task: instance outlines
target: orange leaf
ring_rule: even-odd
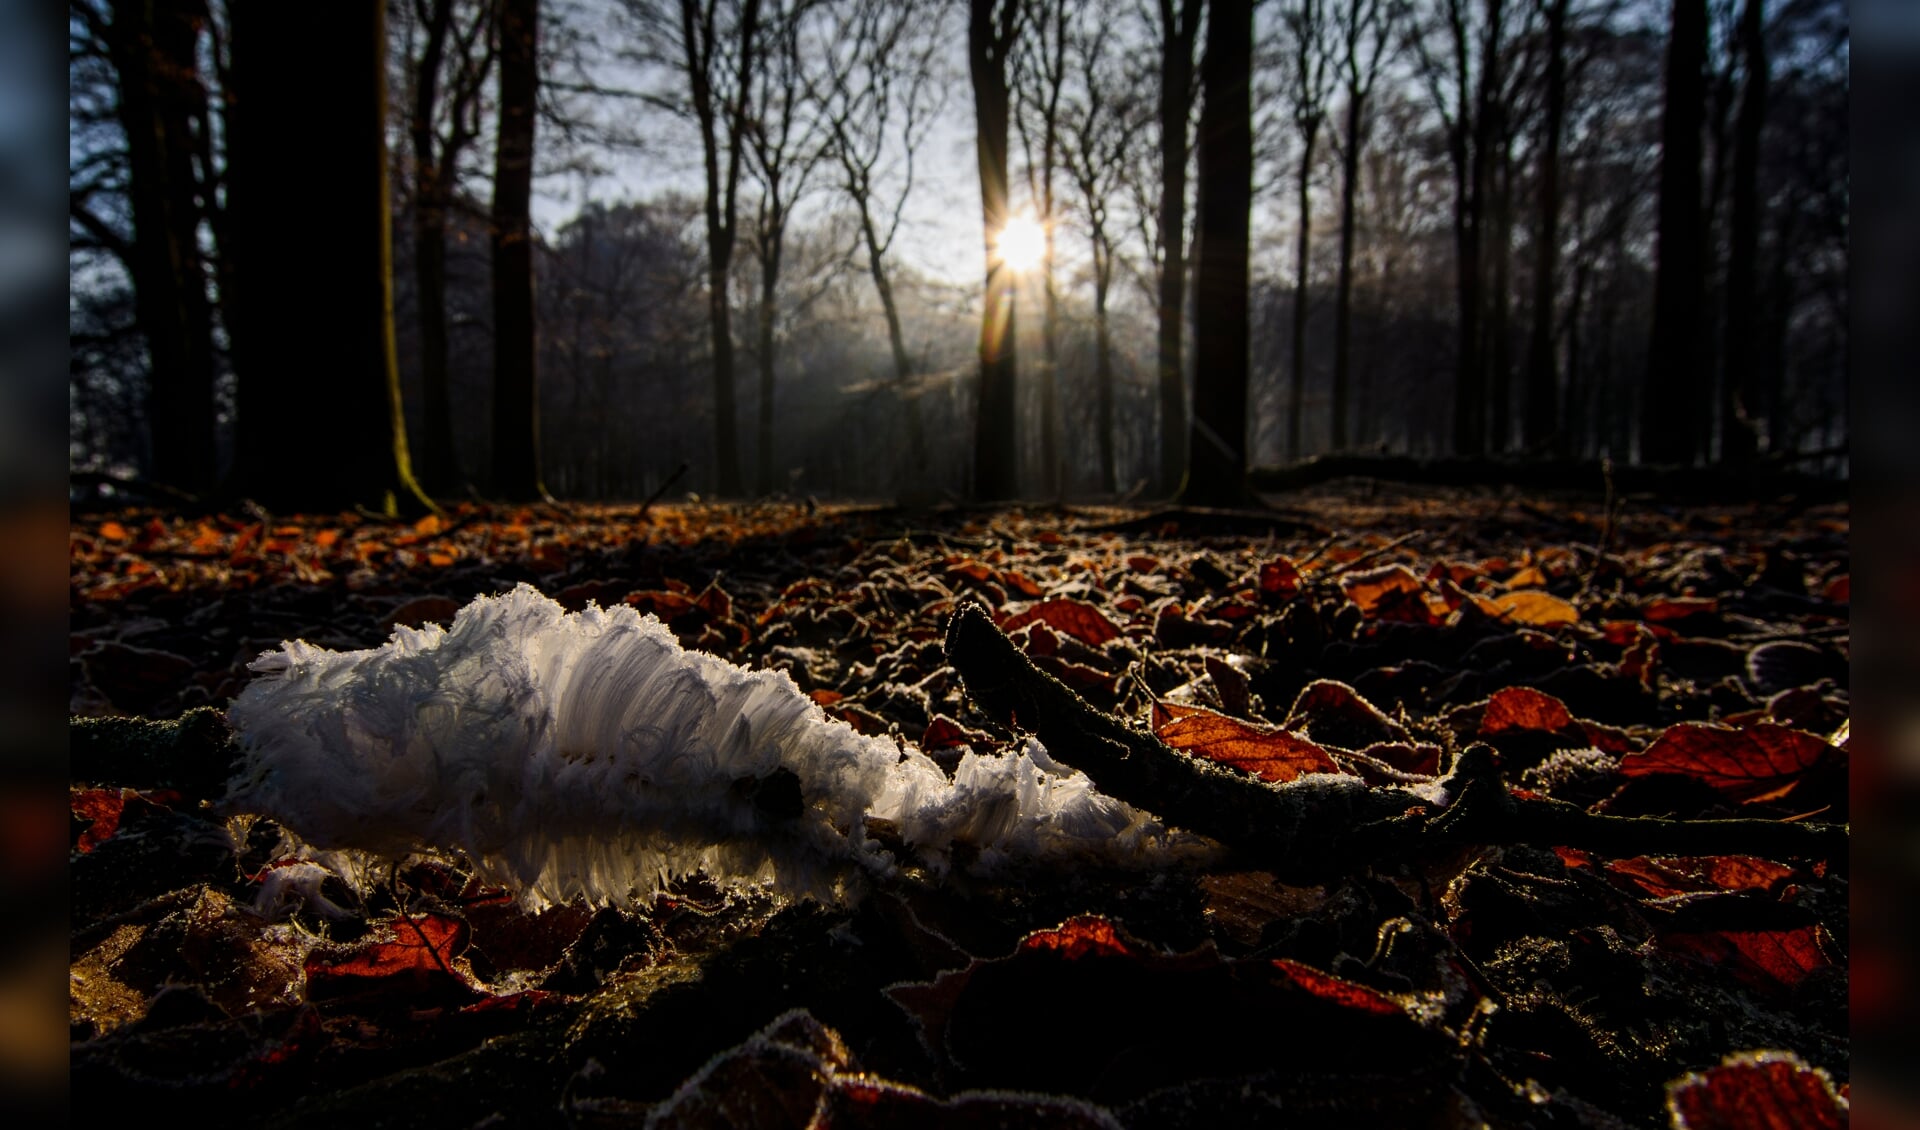
[[[1644,751],[1623,757],[1619,771],[1630,777],[1665,773],[1687,776],[1703,782],[1732,799],[1747,801],[1760,799],[1800,779],[1825,760],[1845,756],[1818,736],[1772,724],[1761,724],[1740,731],[1697,723],[1675,724]]]
[[[1664,898],[1683,893],[1706,891],[1766,890],[1775,882],[1794,873],[1789,866],[1750,856],[1669,857],[1655,858],[1643,856],[1609,862],[1606,869],[1617,885],[1643,897]]]
[[[98,531],[100,538],[112,541],[125,541],[130,539],[131,535],[127,529],[117,521],[109,520],[102,523]]]
[[[1405,565],[1392,564],[1373,569],[1349,574],[1340,582],[1348,598],[1364,612],[1373,612],[1389,597],[1397,593],[1418,594],[1423,588],[1421,579]]]
[[[1092,647],[1099,647],[1121,636],[1121,631],[1097,609],[1087,603],[1066,599],[1044,600],[1000,624],[1001,630],[1009,634],[1030,623],[1043,622],[1053,629],[1071,636]]]
[[[1336,773],[1343,772],[1324,749],[1287,731],[1260,727],[1198,707],[1156,702],[1153,713],[1154,732],[1166,745],[1236,768],[1274,782],[1290,781],[1305,773]]]
[[[1567,707],[1556,697],[1531,688],[1511,687],[1494,692],[1488,702],[1479,727],[1482,736],[1516,730],[1556,732],[1573,725],[1574,719]]]
[[[1548,626],[1577,623],[1580,617],[1577,609],[1568,601],[1539,590],[1522,590],[1507,593],[1492,599],[1491,604],[1501,617],[1511,622],[1539,626]]]

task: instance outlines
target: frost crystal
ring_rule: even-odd
[[[229,709],[246,758],[229,795],[232,808],[271,815],[316,848],[397,859],[416,852],[462,852],[487,880],[507,884],[534,906],[583,896],[594,903],[625,903],[696,869],[723,881],[768,882],[783,893],[845,896],[852,876],[892,873],[900,862],[869,835],[868,819],[887,821],[925,867],[944,872],[955,843],[972,844],[984,869],[1016,862],[1101,862],[1142,868],[1204,853],[1203,844],[1096,790],[1085,775],[1056,764],[1035,740],[1015,755],[965,755],[951,780],[924,753],[832,720],[781,671],[752,671],[682,647],[664,625],[625,606],[569,613],[528,585],[501,596],[477,598],[458,613],[450,629],[398,627],[384,647],[340,653],[295,640],[253,662],[256,677]],[[786,773],[798,783],[799,804],[767,802]]]

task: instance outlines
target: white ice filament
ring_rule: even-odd
[[[569,613],[527,585],[498,597],[479,597],[458,613],[450,629],[399,627],[380,648],[342,653],[294,641],[251,664],[257,675],[228,712],[246,756],[229,801],[235,809],[270,815],[315,847],[399,858],[414,852],[460,852],[489,880],[508,884],[533,906],[582,896],[596,903],[624,903],[697,869],[722,880],[769,883],[787,894],[844,895],[850,874],[891,874],[899,862],[868,835],[867,818],[889,821],[923,864],[943,872],[956,841],[976,846],[982,868],[1015,861],[1151,866],[1202,853],[1204,845],[1095,790],[1086,776],[1056,764],[1035,741],[1013,755],[966,754],[951,780],[924,753],[829,718],[780,671],[752,671],[682,647],[662,623],[624,606]],[[754,802],[754,786],[785,769],[799,778],[800,815]]]

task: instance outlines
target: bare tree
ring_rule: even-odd
[[[1318,137],[1326,115],[1326,102],[1331,89],[1331,51],[1327,6],[1330,0],[1291,0],[1282,17],[1292,58],[1292,66],[1286,91],[1289,112],[1300,142],[1297,178],[1297,224],[1291,361],[1287,429],[1289,458],[1298,459],[1303,455],[1302,424],[1307,367],[1308,282],[1311,232],[1311,180]]]
[[[1759,153],[1766,116],[1769,69],[1763,0],[1744,0],[1738,37],[1745,74],[1735,128],[1723,356],[1726,366],[1722,410],[1722,459],[1731,463],[1749,460],[1759,452],[1764,409],[1757,371],[1761,352],[1757,347],[1760,328],[1758,269],[1761,206],[1759,196]]]
[[[1156,240],[1159,255],[1157,316],[1158,342],[1157,362],[1160,427],[1160,489],[1170,495],[1178,490],[1187,470],[1187,409],[1182,341],[1186,306],[1185,230],[1189,129],[1197,89],[1194,56],[1204,9],[1199,0],[1158,0],[1159,97],[1158,106],[1160,176]]]
[[[1196,372],[1191,465],[1183,500],[1206,505],[1234,505],[1244,498],[1247,465],[1246,416],[1250,345],[1250,218],[1253,184],[1252,65],[1253,0],[1210,0],[1207,45],[1201,68],[1204,99],[1198,133],[1198,171],[1196,305]]]
[[[153,477],[196,494],[210,491],[216,482],[214,313],[199,238],[203,216],[214,200],[213,169],[200,157],[209,135],[206,90],[198,55],[210,20],[205,0],[112,0],[104,5],[80,1],[69,6],[76,26],[91,41],[76,48],[96,52],[109,61],[115,77],[115,115],[124,135],[124,188],[129,231],[103,216],[85,190],[70,197],[70,216],[84,238],[118,257],[133,285],[135,322],[146,348],[149,374],[147,408]]]
[[[1559,267],[1560,237],[1561,154],[1567,95],[1567,52],[1569,0],[1537,0],[1543,9],[1547,35],[1537,190],[1537,213],[1531,325],[1525,370],[1524,447],[1539,455],[1560,444],[1559,375],[1555,345],[1556,284]]]
[[[924,428],[920,406],[910,387],[915,364],[907,348],[889,260],[915,183],[915,157],[943,102],[943,89],[936,79],[934,57],[946,9],[922,0],[857,0],[843,7],[824,28],[824,40],[815,47],[824,73],[814,94],[826,130],[825,147],[839,172],[838,186],[853,207],[868,270],[885,318],[897,392],[906,428],[906,478],[915,479],[923,471]]]
[[[447,295],[447,214],[459,179],[462,156],[480,135],[484,90],[496,54],[493,21],[496,5],[490,0],[412,0],[414,26],[422,37],[419,54],[408,59],[410,80],[409,135],[412,149],[414,270],[420,327],[420,361],[424,399],[418,471],[423,488],[437,494],[454,490],[462,479],[454,448],[449,366]]]
[[[1078,193],[1080,210],[1086,222],[1094,288],[1096,421],[1100,483],[1109,495],[1119,491],[1115,452],[1115,382],[1109,300],[1122,233],[1111,216],[1113,202],[1123,194],[1128,173],[1127,156],[1149,124],[1150,104],[1133,93],[1137,86],[1113,50],[1114,25],[1104,4],[1084,5],[1069,42],[1078,80],[1063,109],[1063,164]]]
[[[1008,141],[1010,110],[1009,67],[1022,30],[1024,5],[1020,0],[969,0],[969,70],[973,91],[986,258],[986,273],[980,344],[980,393],[975,437],[974,496],[982,502],[1017,497],[1017,377],[1013,277],[995,246],[1010,216],[1008,184]]]
[[[1344,134],[1340,143],[1342,171],[1340,243],[1335,312],[1335,334],[1332,391],[1332,445],[1335,450],[1345,449],[1350,441],[1349,426],[1352,281],[1361,150],[1366,139],[1368,104],[1392,44],[1397,10],[1390,0],[1348,0],[1339,18],[1341,75],[1346,99]]]
[[[1703,450],[1708,418],[1710,388],[1702,376],[1700,348],[1706,259],[1701,223],[1701,133],[1705,108],[1708,25],[1705,0],[1672,0],[1663,109],[1658,233],[1653,323],[1641,409],[1641,456],[1646,463],[1691,464]]]
[[[708,298],[715,413],[716,492],[726,497],[742,493],[729,284],[738,233],[738,197],[750,121],[761,34],[761,0],[675,0],[670,9],[668,0],[622,0],[641,39],[631,57],[676,71],[683,94],[655,100],[677,114],[690,115],[700,136],[705,186],[705,220],[708,250]]]
[[[811,103],[808,69],[812,64],[801,55],[801,25],[813,5],[806,0],[774,0],[764,24],[765,41],[757,86],[757,111],[749,120],[745,139],[748,167],[761,189],[748,238],[760,268],[756,356],[760,376],[756,436],[756,492],[762,496],[773,493],[774,406],[777,364],[776,339],[780,305],[779,293],[786,238],[795,205],[813,188],[814,174],[825,154],[819,135],[823,124]]]
[[[1021,141],[1029,191],[1043,235],[1044,247],[1041,264],[1043,295],[1040,444],[1042,492],[1047,497],[1058,497],[1061,485],[1058,369],[1059,347],[1059,307],[1055,276],[1056,177],[1061,163],[1060,111],[1068,74],[1066,56],[1069,31],[1076,10],[1084,5],[1082,0],[1030,0],[1036,7],[1030,18],[1032,30],[1016,57],[1014,121]]]
[[[242,3],[231,6],[231,102],[226,124],[231,156],[227,170],[232,288],[226,297],[251,342],[238,378],[237,480],[249,494],[276,508],[333,509],[361,503],[388,511],[432,509],[411,475],[394,348],[386,121],[385,4],[380,0],[338,4],[324,21],[287,4]],[[290,253],[288,215],[301,216],[300,236],[325,254]],[[326,177],[304,175],[312,166],[330,170]],[[314,310],[335,312],[317,322]]]
[[[499,0],[499,108],[491,231],[494,324],[495,328],[491,490],[508,498],[529,499],[547,495],[540,475],[539,426],[533,291],[533,237],[530,214],[538,83],[539,0]]]

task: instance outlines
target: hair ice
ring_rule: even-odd
[[[245,756],[228,798],[233,808],[270,815],[315,848],[398,859],[414,852],[461,852],[487,880],[510,885],[532,906],[582,897],[596,903],[625,903],[696,869],[724,881],[767,882],[786,894],[842,895],[853,874],[889,874],[901,863],[869,834],[868,819],[887,821],[924,866],[944,872],[954,843],[971,843],[983,868],[1019,861],[1150,866],[1206,853],[1207,845],[1095,790],[1088,777],[1056,764],[1034,739],[1014,755],[965,754],[951,779],[924,753],[831,719],[781,671],[754,671],[682,647],[663,624],[624,606],[571,613],[525,584],[504,595],[478,598],[457,613],[450,629],[396,627],[388,644],[369,650],[338,652],[294,640],[252,663],[257,676],[229,708]],[[754,802],[754,787],[785,770],[798,779],[799,814]]]

